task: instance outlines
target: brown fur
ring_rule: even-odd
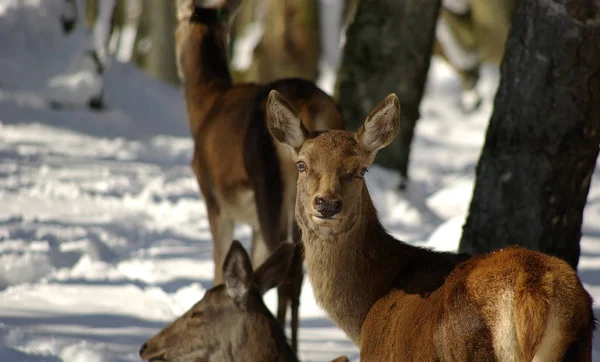
[[[251,256],[253,265],[260,265],[280,242],[287,239],[300,240],[299,228],[293,226],[293,218],[296,172],[291,155],[285,148],[274,143],[265,125],[265,103],[269,90],[276,89],[285,95],[300,113],[305,126],[309,129],[343,128],[341,116],[335,102],[311,82],[299,79],[287,79],[264,85],[254,84],[233,84],[228,68],[226,47],[227,17],[233,13],[239,1],[230,0],[221,8],[200,8],[190,2],[189,20],[179,24],[176,34],[177,61],[183,78],[189,125],[195,144],[192,167],[206,205],[213,242],[215,269],[215,285],[223,281],[221,266],[232,239],[235,223],[247,223],[253,228]],[[287,281],[278,289],[279,301],[278,319],[284,324],[287,305],[291,300],[292,314],[292,345],[297,348],[298,311],[302,279],[302,245],[295,250],[294,264],[290,269]],[[185,14],[185,8],[179,12]]]
[[[591,337],[595,327],[591,299],[572,268],[560,259],[518,247],[513,247],[475,257],[464,254],[442,253],[412,246],[396,240],[386,232],[379,220],[362,175],[364,169],[370,166],[377,150],[389,145],[397,131],[400,111],[398,97],[391,95],[372,111],[358,132],[330,131],[311,136],[293,116],[287,122],[269,123],[273,135],[281,142],[288,140],[290,133],[308,135],[300,144],[293,144],[300,171],[297,188],[296,217],[303,234],[307,267],[316,300],[330,316],[361,349],[361,361],[591,361]],[[341,200],[343,207],[333,216],[319,213],[317,197]],[[282,111],[277,96],[273,95],[269,99],[271,112]],[[288,111],[267,119],[279,119]]]
[[[270,362],[297,362],[298,360],[286,340],[282,328],[264,304],[262,296],[265,292],[282,282],[293,253],[293,246],[288,243],[282,243],[256,272],[253,272],[248,254],[238,241],[233,241],[223,266],[226,283],[212,288],[206,292],[205,296],[189,310],[146,342],[140,349],[140,357],[145,360],[174,362],[179,361],[210,361],[233,362],[243,361]],[[340,356],[334,362],[349,362],[345,356]]]

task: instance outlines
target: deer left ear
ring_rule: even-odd
[[[242,305],[247,299],[253,278],[253,271],[250,259],[246,251],[239,241],[234,240],[226,257],[223,266],[223,275],[224,275],[226,291],[234,300]]]
[[[270,132],[275,139],[280,142],[288,145],[297,152],[308,137],[308,132],[304,126],[297,112],[291,104],[276,90],[272,90],[269,94],[266,105],[267,125]]]
[[[375,107],[367,117],[363,124],[358,131],[356,135],[357,140],[366,152],[369,160],[368,165],[372,163],[378,151],[391,143],[397,135],[399,127],[400,113],[400,103],[398,97],[392,93],[385,98],[382,102]]]

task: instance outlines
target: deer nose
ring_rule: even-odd
[[[147,348],[148,347],[147,343],[144,343],[141,347],[139,351],[140,356],[142,356],[144,352]]]
[[[314,201],[315,203],[315,209],[320,213],[322,217],[327,219],[332,217],[340,212],[342,208],[342,201],[337,199],[330,198],[319,196],[317,196]]]

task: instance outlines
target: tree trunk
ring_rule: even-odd
[[[150,74],[158,78],[173,84],[179,83],[179,78],[177,72],[175,53],[174,31],[176,24],[176,20],[174,3],[170,1],[162,1],[144,0],[142,4],[142,10],[138,32],[138,38],[136,42],[136,55],[134,59],[139,66]]]
[[[419,110],[431,58],[435,27],[440,7],[440,0],[359,0],[354,21],[347,29],[345,47],[339,72],[336,96],[339,100],[348,128],[356,129],[373,107],[390,93],[395,92],[399,97],[401,104],[401,122],[399,136],[391,145],[379,152],[376,161],[383,166],[398,170],[405,181],[408,176],[408,168],[410,149],[416,122],[420,116]]]
[[[85,4],[86,22],[87,26],[91,29],[94,25],[96,20],[98,9],[98,0],[85,0]]]
[[[583,211],[596,161],[600,139],[600,11],[593,0],[540,0],[520,2],[509,37],[501,71],[502,76],[485,142],[476,172],[476,182],[469,215],[463,230],[460,251],[477,254],[494,250],[512,244],[517,244],[563,258],[573,267],[577,267],[580,251],[579,245]]]
[[[177,75],[180,83],[184,83],[183,65],[181,56],[187,35],[189,24],[189,19],[193,10],[193,0],[176,0],[175,5],[177,24],[174,34],[174,45],[175,47],[174,52]]]
[[[249,69],[242,76],[244,81],[270,82],[281,78],[298,77],[314,81],[317,76],[320,51],[318,0],[267,0],[264,17],[262,38],[254,50],[252,62]],[[248,22],[257,21],[256,16],[249,16],[247,11],[239,15],[247,14],[237,22],[237,34],[240,36]],[[258,1],[255,6],[263,4]]]

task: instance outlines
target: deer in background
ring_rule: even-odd
[[[283,281],[293,256],[293,245],[289,243],[281,243],[266,261],[254,273],[249,256],[239,241],[234,240],[223,264],[223,272],[225,283],[214,287],[207,291],[202,299],[176,320],[142,345],[140,355],[143,360],[170,362],[168,361],[273,362],[298,362],[296,355],[287,342],[281,326],[265,305],[262,298],[263,294]],[[345,356],[340,356],[333,362],[349,362]]]
[[[295,191],[297,174],[292,155],[286,147],[274,141],[266,127],[265,103],[270,90],[275,89],[285,95],[304,118],[304,127],[311,130],[342,129],[343,123],[337,104],[311,82],[300,79],[285,79],[264,85],[254,84],[233,84],[228,67],[226,41],[228,21],[241,2],[230,0],[217,7],[200,6],[201,1],[190,2],[188,23],[181,24],[176,33],[178,66],[182,76],[190,130],[194,138],[195,147],[191,164],[205,202],[213,241],[213,256],[215,267],[214,285],[223,283],[222,264],[233,238],[235,223],[246,223],[252,227],[251,259],[254,266],[260,265],[281,241],[291,239],[298,244],[286,281],[278,287],[278,320],[285,325],[287,305],[291,300],[292,334],[292,347],[297,348],[298,313],[302,279],[302,248],[299,229],[294,222]]]
[[[480,69],[483,62],[490,62],[499,67],[504,53],[505,45],[516,9],[518,4],[518,0],[443,0],[437,25],[433,53],[442,57],[457,73],[461,80],[463,91],[461,97],[460,104],[463,111],[470,112],[478,108],[483,100],[476,86],[480,76]]]
[[[357,132],[335,130],[311,134],[301,123],[302,116],[278,91],[271,91],[267,104],[268,124],[271,132],[278,141],[288,145],[295,154],[298,171],[296,218],[302,232],[308,274],[316,300],[361,350],[360,362],[388,361],[591,361],[592,335],[595,328],[591,297],[584,289],[575,271],[565,262],[557,258],[519,247],[511,247],[480,256],[437,252],[400,242],[387,233],[379,219],[365,183],[364,176],[379,150],[392,142],[398,132],[400,109],[399,100],[393,93],[373,109]]]

